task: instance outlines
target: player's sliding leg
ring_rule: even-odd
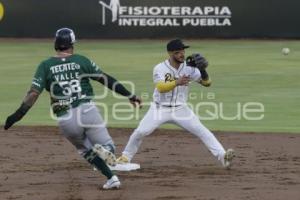
[[[92,165],[99,170],[102,174],[106,176],[108,180],[107,181],[103,186],[104,189],[108,189],[119,188],[121,184],[117,176],[114,175],[107,165],[105,161],[105,156],[103,160],[99,154],[99,146],[103,149],[103,150],[102,154],[107,152],[112,153],[100,145],[96,145],[93,148],[87,137],[84,136],[84,134],[80,134],[82,135],[78,135],[79,137],[74,136],[74,137],[70,136],[66,138],[77,148],[77,149],[80,154]]]
[[[176,110],[176,114],[173,119],[174,119],[175,123],[177,124],[186,130],[197,136],[197,137],[201,139],[201,140],[214,156],[221,162],[224,167],[228,168],[231,166],[231,162],[234,156],[233,153],[234,153],[232,149],[230,149],[226,151],[225,150],[221,144],[217,139],[212,132],[207,129],[200,121],[190,108],[186,107],[177,111]]]
[[[166,122],[170,118],[169,114],[161,112],[160,110],[155,107],[155,105],[151,105],[151,106],[146,114],[139,124],[139,125],[134,131],[130,137],[128,142],[123,152],[122,151],[122,156],[117,159],[118,164],[119,163],[127,163],[131,161],[134,156],[137,152],[141,144],[144,137],[151,134],[154,130],[162,124]]]
[[[91,149],[84,154],[84,158],[92,165],[96,167],[98,170],[102,172],[102,174],[106,176],[108,180],[107,181],[103,186],[103,189],[108,189],[119,188],[121,184],[117,176],[113,174],[113,173],[104,161],[105,160],[101,159],[97,152],[93,149]]]
[[[100,171],[106,176],[108,180],[103,186],[104,189],[120,188],[120,182],[117,176],[114,175],[107,165],[104,160],[108,158],[107,154],[108,155],[113,155],[111,152],[99,144],[93,145],[87,136],[86,130],[90,136],[92,135],[97,139],[96,135],[100,135],[101,133],[96,131],[92,131],[87,128],[83,128],[82,123],[80,126],[77,120],[81,118],[77,114],[80,113],[80,107],[70,112],[70,117],[65,119],[60,119],[59,124],[61,131],[66,138],[75,146],[78,151],[86,160]],[[111,139],[109,135],[104,138],[112,144],[113,144]],[[81,117],[86,117],[92,119],[92,118],[85,116]],[[87,121],[84,122],[87,123]]]
[[[100,171],[108,178],[107,182],[103,185],[103,189],[108,189],[119,188],[121,184],[117,176],[113,174],[109,167],[106,165],[110,165],[112,166],[116,165],[116,158],[114,154],[115,150],[115,146],[112,139],[107,130],[106,125],[96,106],[92,104],[83,104],[81,107],[80,123],[85,127],[85,134],[87,138],[86,140],[90,143],[92,147],[84,156],[86,160]]]
[[[92,145],[94,150],[95,151],[96,151],[101,158],[109,165],[114,166],[116,165],[116,158],[114,154],[115,150],[115,146],[111,137],[109,134],[104,121],[99,113],[97,108],[93,105],[90,105],[86,104],[81,115],[81,123],[86,127],[85,130],[85,134]]]
[[[115,156],[111,152],[107,150],[102,146],[98,144],[94,145],[94,148],[86,136],[83,141],[75,138],[69,137],[68,136],[68,140],[75,145],[79,153],[92,165],[105,176],[107,177],[107,182],[103,185],[103,189],[108,189],[119,188],[121,184],[117,176],[113,174],[113,173],[108,166],[105,161],[109,157],[108,154],[113,155],[114,157],[114,162],[115,160]]]

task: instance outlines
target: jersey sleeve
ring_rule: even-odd
[[[86,73],[93,74],[91,75],[97,74],[101,74],[103,73],[99,66],[96,63],[89,59],[85,57],[84,56],[85,60]]]
[[[161,81],[165,82],[165,79],[163,75],[163,71],[159,69],[159,66],[156,66],[153,71],[153,82],[156,83],[161,82]]]
[[[98,65],[94,62],[90,60],[89,59],[90,65],[90,73],[93,74],[102,74],[102,71]]]
[[[193,81],[197,81],[201,80],[201,74],[199,70],[199,69],[192,67],[191,70],[192,70],[191,73],[191,78]]]
[[[32,82],[31,87],[37,90],[41,93],[42,92],[46,85],[46,75],[44,67],[44,65],[42,62],[38,67],[33,78]]]

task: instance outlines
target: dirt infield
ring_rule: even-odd
[[[5,132],[1,126],[0,152],[0,200],[20,199],[41,200],[68,200],[125,199],[136,200],[150,199],[165,200],[169,199],[230,200],[256,199],[261,200],[295,200],[300,198],[300,135],[292,134],[226,133],[217,131],[216,135],[225,147],[233,147],[236,151],[236,157],[232,171],[224,170],[197,138],[182,131],[160,130],[145,139],[143,145],[133,161],[141,164],[142,170],[118,173],[123,185],[121,190],[105,191],[99,189],[105,181],[104,177],[95,172],[91,168],[76,152],[72,145],[67,142],[59,133],[58,129],[54,127],[17,127]],[[124,147],[132,130],[128,129],[109,129],[115,141],[118,155]]]

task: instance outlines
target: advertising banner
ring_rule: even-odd
[[[0,37],[52,37],[56,29],[63,27],[69,27],[73,29],[80,38],[166,38],[173,37],[196,38],[300,38],[300,27],[299,25],[300,13],[297,8],[300,7],[300,1],[288,0],[284,1],[280,0],[253,0],[249,1],[241,0],[153,0],[55,0],[48,1],[33,0],[0,0]]]

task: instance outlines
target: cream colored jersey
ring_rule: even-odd
[[[152,103],[149,109],[139,124],[130,137],[128,142],[122,154],[122,155],[126,157],[128,161],[131,161],[134,156],[138,151],[139,148],[142,143],[144,137],[153,133],[154,130],[163,124],[169,123],[176,124],[199,138],[216,158],[224,164],[225,150],[222,145],[217,139],[200,121],[198,117],[186,103],[188,96],[188,86],[178,86],[166,93],[160,93],[156,88],[154,91],[154,103]],[[197,81],[201,81],[201,74],[199,70],[195,68],[186,65],[186,63],[182,63],[177,70],[171,66],[168,60],[166,60],[155,67],[153,73],[153,80],[156,85],[159,81],[165,82],[174,80],[184,75],[190,76],[191,80]]]
[[[200,81],[201,77],[201,73],[200,72],[197,68],[188,66],[187,67],[186,62],[182,63],[178,69],[176,69],[170,65],[170,63],[168,59],[155,66],[153,72],[153,80],[155,84],[161,81],[165,82],[175,80],[184,75],[189,76],[190,76],[191,80],[196,81]],[[188,93],[189,87],[187,86],[176,86],[174,89],[168,92],[164,93],[160,93],[156,87],[153,94],[153,101],[158,104],[162,105],[171,106],[177,106],[185,104],[188,98]]]

